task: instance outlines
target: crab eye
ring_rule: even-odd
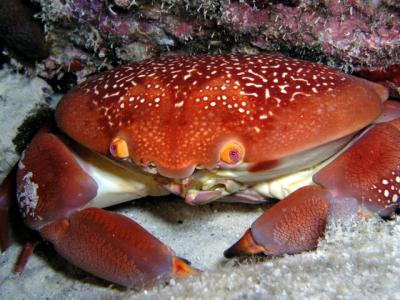
[[[127,143],[124,139],[117,137],[111,142],[110,147],[110,152],[114,157],[121,158],[125,158],[129,157],[129,152]]]
[[[220,160],[228,164],[236,164],[242,160],[244,156],[244,149],[242,145],[236,142],[231,142],[223,147],[220,152]]]

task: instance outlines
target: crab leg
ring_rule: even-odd
[[[17,167],[19,166],[15,165],[0,186],[0,248],[2,252],[6,251],[9,247],[10,243],[9,240],[9,220],[8,216],[11,203],[15,198],[16,191],[15,190],[15,182]],[[34,236],[31,241],[25,243],[16,263],[15,268],[15,272],[21,272],[24,268],[30,256],[33,252],[38,242]]]
[[[316,186],[307,186],[296,191],[267,211],[252,224],[241,239],[223,254],[227,257],[240,256],[248,254],[264,253],[271,255],[278,255],[296,253],[317,248],[317,240],[323,235],[325,229],[328,213],[329,193],[323,188]]]
[[[34,139],[27,149],[19,167],[17,175],[17,192],[20,209],[27,225],[31,228],[39,231],[42,237],[52,243],[57,251],[73,264],[99,277],[128,287],[139,288],[150,284],[157,280],[173,277],[185,277],[194,270],[183,260],[175,256],[172,250],[163,244],[134,221],[124,216],[98,208],[104,203],[105,199],[99,186],[97,177],[88,173],[92,167],[85,165],[83,160],[79,160],[63,142],[59,137],[49,132],[42,131]],[[144,196],[146,191],[142,184],[147,180],[139,175],[128,175],[127,181],[123,185],[130,185],[138,188],[129,195]],[[126,196],[124,190],[120,200],[124,200]],[[137,183],[133,178],[142,180]],[[108,186],[112,185],[111,181]]]
[[[89,272],[107,280],[129,287],[140,288],[153,283],[157,280],[162,280],[174,276],[183,277],[188,275],[192,269],[186,262],[176,257],[172,251],[135,222],[124,216],[97,208],[88,208],[72,214],[68,219],[64,218],[43,227],[40,231],[42,236],[53,244],[58,253],[75,265]]]
[[[9,238],[8,217],[8,211],[11,201],[14,196],[15,192],[15,184],[14,184],[16,168],[14,167],[7,176],[0,186],[0,250],[5,251],[9,246]]]
[[[377,124],[362,136],[351,148],[336,159],[333,163],[328,165],[324,168],[314,175],[314,181],[330,190],[336,199],[346,199],[353,198],[357,200],[361,208],[378,214],[383,217],[387,217],[393,214],[399,202],[400,196],[400,151],[398,147],[400,140],[400,118],[389,122]]]
[[[37,241],[27,242],[25,243],[18,257],[14,270],[15,273],[22,273],[29,259],[33,253],[39,242],[39,240],[35,240]]]
[[[264,253],[270,255],[290,254],[315,249],[319,238],[323,235],[328,217],[333,217],[345,214],[375,213],[383,217],[388,217],[394,213],[399,204],[400,194],[400,150],[398,146],[400,142],[400,119],[395,119],[384,123],[379,123],[375,125],[365,133],[348,149],[331,163],[315,174],[313,180],[317,185],[304,187],[296,191],[267,211],[253,223],[240,240],[225,252],[226,257],[238,256],[247,254]]]

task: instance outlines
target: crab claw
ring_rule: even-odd
[[[71,148],[65,144],[61,138],[43,129],[32,141],[19,165],[17,176],[17,198],[20,210],[26,224],[31,228],[39,231],[42,237],[51,242],[59,253],[73,264],[97,276],[115,283],[134,288],[139,288],[149,285],[158,280],[170,277],[183,277],[197,271],[190,267],[187,262],[175,256],[173,252],[139,225],[127,217],[98,208],[107,202],[110,193],[117,196],[118,191],[122,194],[120,201],[132,195],[138,197],[146,194],[147,190],[142,185],[151,180],[124,172],[127,177],[122,185],[117,185],[113,176],[114,165],[107,166],[104,171],[108,175],[106,185],[117,188],[114,194],[99,185],[101,176],[94,174],[95,165],[90,165]],[[133,191],[125,196],[124,186],[133,187]],[[118,170],[119,173],[127,171]],[[24,255],[22,261],[28,256]],[[100,164],[100,160],[94,163]]]
[[[240,256],[252,254],[263,253],[267,255],[274,255],[291,254],[316,249],[318,240],[324,233],[327,220],[330,195],[328,191],[318,186],[306,186],[293,193],[268,210],[255,221],[240,240],[223,253],[228,258],[235,256]]]
[[[31,229],[38,230],[44,225],[64,217],[68,217],[72,211],[82,208],[96,196],[98,188],[96,181],[88,174],[84,171],[76,160],[71,152],[57,136],[43,130],[37,134],[23,154],[23,157],[18,165],[17,178],[17,198],[20,210],[25,222]]]
[[[364,134],[348,149],[334,161],[315,174],[313,180],[330,191],[338,203],[342,199],[347,202],[350,199],[357,199],[361,213],[366,210],[370,212],[376,213],[383,217],[387,217],[393,214],[399,203],[400,197],[400,151],[398,146],[400,143],[400,119],[396,119],[389,122],[377,124]]]
[[[141,288],[149,285],[158,280],[162,280],[171,277],[184,277],[195,271],[183,260],[176,257],[172,251],[135,222],[124,216],[97,208],[89,208],[72,214],[69,218],[62,219],[43,227],[40,231],[43,237],[53,243],[55,250],[72,263],[89,272],[109,281],[133,288]]]

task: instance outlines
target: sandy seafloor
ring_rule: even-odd
[[[190,260],[194,266],[207,270],[200,275],[184,280],[172,280],[167,283],[163,282],[151,289],[139,291],[129,291],[98,279],[72,266],[58,255],[50,246],[42,245],[30,260],[24,272],[18,275],[12,273],[13,266],[21,246],[17,241],[6,253],[0,256],[0,299],[255,299],[400,299],[400,218],[389,221],[374,219],[355,221],[345,221],[329,225],[325,239],[321,240],[317,251],[278,258],[256,258],[249,261],[225,260],[222,255],[223,251],[242,234],[244,229],[262,212],[266,205],[250,206],[249,205],[216,203],[200,207],[192,207],[185,204],[180,200],[162,197],[143,200],[119,206],[113,209],[133,218],[174,249],[177,254]]]
[[[190,260],[194,266],[205,270],[201,275],[182,280],[163,282],[151,289],[138,291],[130,291],[103,281],[73,266],[63,259],[48,245],[42,244],[31,258],[22,274],[13,274],[12,270],[21,247],[21,240],[16,238],[15,228],[18,223],[14,223],[12,235],[13,243],[8,251],[0,255],[0,299],[172,299],[400,299],[400,218],[389,221],[371,218],[367,220],[329,224],[326,236],[320,241],[318,251],[277,258],[256,258],[249,261],[227,260],[222,257],[223,251],[239,238],[245,230],[268,206],[216,203],[199,207],[192,207],[175,198],[164,197],[142,199],[112,208],[133,218],[175,251],[177,255]],[[36,105],[46,102],[45,90],[49,88],[44,82],[35,82],[0,72],[0,120],[3,131],[0,137],[1,160],[0,175],[4,175],[3,168],[12,165],[15,158],[12,142],[13,134],[20,121],[18,117]]]

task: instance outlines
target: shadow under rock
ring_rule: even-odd
[[[171,225],[182,224],[183,222],[192,220],[194,215],[196,216],[196,220],[206,222],[215,218],[215,214],[222,213],[228,214],[233,213],[245,213],[257,211],[261,209],[262,211],[266,210],[276,203],[277,201],[272,199],[262,204],[231,203],[217,202],[213,202],[208,204],[193,206],[185,203],[183,199],[174,195],[166,195],[168,196],[152,197],[147,197],[124,203],[114,206],[108,209],[112,211],[124,213],[138,211],[145,212],[153,217]]]

